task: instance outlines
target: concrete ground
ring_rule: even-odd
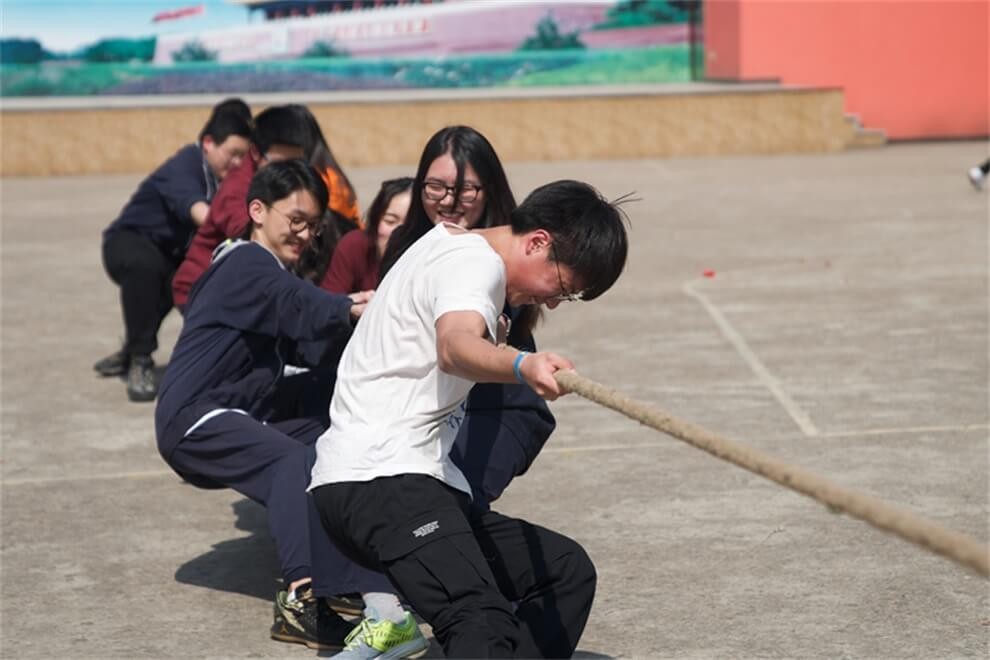
[[[572,357],[581,373],[670,413],[988,542],[988,196],[971,189],[963,172],[987,156],[985,142],[905,145],[837,154],[606,162],[508,163],[519,197],[538,184],[557,178],[587,179],[612,197],[635,190],[642,201],[627,204],[633,245],[627,271],[614,290],[596,302],[561,306],[536,333],[541,345]],[[315,657],[315,652],[267,638],[277,571],[262,509],[232,492],[201,491],[180,483],[155,452],[151,406],[127,402],[121,381],[96,377],[90,364],[119,346],[121,327],[116,290],[101,270],[98,236],[138,183],[137,176],[2,180],[2,656],[8,658]],[[554,404],[559,428],[531,472],[513,484],[498,508],[570,533],[587,547],[599,570],[599,593],[578,654],[585,658],[924,658],[987,657],[990,622],[987,581],[949,562],[572,395]],[[412,167],[350,171],[365,204],[382,178]],[[165,363],[181,322],[172,314],[161,334],[158,362]]]

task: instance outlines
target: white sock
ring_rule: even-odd
[[[379,620],[385,619],[401,625],[405,620],[406,613],[402,607],[399,600],[396,595],[392,593],[375,592],[361,593],[366,607],[366,617],[368,611],[373,611]]]
[[[297,601],[296,593],[298,589],[300,591],[311,587],[312,582],[305,582],[293,589],[288,589],[287,603],[291,604]]]

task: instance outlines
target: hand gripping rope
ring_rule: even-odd
[[[563,370],[555,373],[556,380],[562,387],[591,401],[612,409],[642,424],[672,436],[722,459],[805,495],[824,504],[835,513],[843,512],[965,566],[985,577],[990,577],[989,549],[972,538],[943,528],[935,523],[867,495],[845,489],[804,469],[788,464],[773,457],[720,436],[701,427],[677,419],[665,413],[628,398],[572,371]]]

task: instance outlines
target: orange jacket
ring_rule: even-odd
[[[329,190],[329,208],[353,222],[359,229],[363,228],[355,192],[345,181],[339,172],[331,168],[327,168],[321,174]]]

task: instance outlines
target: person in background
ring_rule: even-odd
[[[516,203],[500,160],[491,143],[478,131],[468,126],[448,126],[435,133],[424,148],[414,182],[411,202],[406,222],[394,231],[383,258],[382,278],[392,263],[413,244],[440,222],[449,222],[469,228],[491,227],[506,224]],[[455,465],[463,472],[473,490],[472,505],[478,513],[487,510],[491,502],[498,498],[513,479],[529,469],[555,428],[555,419],[546,404],[531,388],[515,383],[480,383],[473,387],[467,399],[453,417],[460,425],[450,456]],[[536,353],[537,347],[532,332],[541,314],[537,305],[506,305],[502,311],[508,326],[507,343],[517,349]]]
[[[379,267],[388,241],[393,231],[404,223],[410,206],[413,179],[408,176],[384,181],[367,211],[365,230],[349,232],[341,238],[333,254],[329,268],[320,286],[327,291],[343,294],[376,288],[379,280]]]
[[[973,187],[979,190],[984,190],[986,180],[990,171],[990,157],[981,164],[973,167],[968,170],[968,177]]]
[[[333,153],[315,117],[309,109],[301,105],[295,105],[310,134],[310,139],[314,146],[312,154],[308,156],[310,162],[321,174],[330,192],[329,208],[337,225],[339,235],[345,234],[353,229],[361,228],[360,211],[354,188]]]
[[[209,206],[221,181],[247,157],[253,126],[248,107],[238,99],[230,99],[215,106],[195,143],[184,146],[143,181],[117,217],[103,233],[102,254],[106,273],[119,287],[126,336],[121,349],[95,363],[93,368],[103,377],[127,375],[127,395],[131,401],[152,401],[158,393],[152,355],[158,346],[157,337],[162,321],[172,307],[171,280],[183,258],[193,233],[208,218]]]
[[[298,110],[290,106],[273,106],[259,113],[255,119],[251,145],[245,158],[224,179],[211,203],[208,218],[197,230],[172,281],[172,297],[177,308],[183,312],[191,288],[209,266],[213,252],[219,244],[228,238],[240,237],[250,225],[247,201],[247,191],[256,172],[269,163],[304,157],[314,149],[308,129],[302,121]]]

